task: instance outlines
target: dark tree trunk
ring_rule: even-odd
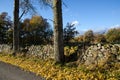
[[[14,0],[14,24],[13,37],[13,47],[14,55],[18,50],[19,52],[19,24],[18,26],[19,22],[19,0]]]
[[[63,38],[63,28],[62,15],[62,3],[61,5],[62,0],[53,0],[53,5],[54,19],[54,50],[55,58],[56,62],[63,63],[64,63],[65,59],[64,55],[64,51]]]

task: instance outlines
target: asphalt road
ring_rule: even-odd
[[[45,79],[39,76],[37,76],[33,73],[29,72],[26,72],[17,67],[13,66],[14,65],[7,64],[3,62],[0,61],[0,80],[45,80]]]

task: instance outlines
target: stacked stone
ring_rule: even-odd
[[[32,45],[34,46],[30,46],[28,49],[27,53],[30,54],[37,56],[43,59],[49,58],[53,58],[54,56],[53,46],[49,45],[42,46],[40,45],[36,46]]]
[[[97,67],[105,66],[103,65],[108,64],[106,63],[111,61],[116,62],[116,61],[119,62],[120,60],[120,46],[116,45],[106,44],[107,45],[97,44],[95,45],[93,45],[88,48],[85,52],[85,53],[81,55],[84,57],[81,57],[82,59],[81,58],[82,62],[83,63],[87,66],[90,67],[92,66],[93,67],[99,66]]]
[[[10,45],[5,44],[1,44],[0,47],[0,52],[10,53],[12,48]]]

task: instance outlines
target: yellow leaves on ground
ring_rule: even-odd
[[[55,65],[53,60],[45,60],[47,61],[43,60],[45,61],[39,59],[37,60],[36,58],[32,58],[18,57],[13,57],[8,55],[4,55],[0,54],[0,61],[1,61],[15,65],[20,67],[24,70],[26,71],[30,71],[36,73],[38,75],[40,75],[44,77],[48,80],[119,80],[120,78],[120,67],[119,69],[120,64],[118,65],[117,63],[115,66],[117,69],[118,70],[114,69],[112,71],[112,68],[110,72],[109,70],[107,71],[106,69],[106,73],[104,70],[103,72],[99,70],[93,71],[85,70],[85,68],[83,67],[79,68],[81,67],[69,67],[65,66]]]

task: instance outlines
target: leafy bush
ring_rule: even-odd
[[[112,28],[114,29],[110,29],[106,34],[106,38],[108,42],[113,43],[120,43],[120,28]]]
[[[92,43],[94,39],[94,34],[92,30],[89,30],[85,32],[83,38],[84,42],[88,43]]]
[[[65,47],[64,48],[64,52],[66,56],[68,56],[74,53],[77,53],[75,52],[79,49],[78,48],[77,46],[73,47],[74,46],[69,47],[71,46],[67,46]]]
[[[94,37],[95,35],[94,42],[97,43],[105,43],[106,41],[105,35],[103,34],[95,34]]]

